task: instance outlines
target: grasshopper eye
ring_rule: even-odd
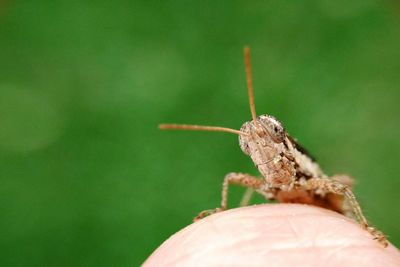
[[[239,144],[241,149],[246,155],[250,155],[250,149],[249,147],[247,138],[242,137],[244,136],[239,135]],[[251,123],[247,122],[243,124],[240,130],[240,131],[245,133],[249,133],[251,127]]]
[[[276,119],[273,117],[269,115],[262,115],[258,117],[258,121],[260,122],[262,126],[276,143],[282,143],[286,135],[285,132],[283,125]]]
[[[241,149],[246,155],[250,155],[250,149],[247,141],[242,139],[242,138],[239,137],[239,144]]]

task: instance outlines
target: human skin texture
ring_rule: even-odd
[[[400,266],[400,252],[391,244],[386,248],[373,239],[371,235],[352,220],[338,213],[326,209],[300,204],[265,204],[260,205],[228,210],[210,216],[188,226],[172,236],[153,252],[143,265],[144,267],[157,266],[226,266],[233,267],[244,266],[248,267],[259,266],[278,267],[293,266],[334,266],[384,266],[388,267]]]

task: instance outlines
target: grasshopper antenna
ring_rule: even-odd
[[[240,135],[248,135],[247,133],[237,130],[229,128],[213,126],[190,125],[182,124],[160,124],[158,129],[167,130],[182,130],[205,131],[210,131],[225,132],[232,133]],[[254,101],[254,97],[252,81],[252,77],[250,57],[250,48],[246,46],[244,48],[244,59],[246,76],[247,84],[249,99],[250,109],[254,123],[257,125],[255,106]]]
[[[252,74],[250,56],[250,49],[247,45],[244,48],[244,59],[246,76],[248,92],[250,109],[253,121],[254,121],[255,125],[257,125],[256,117],[256,113],[254,101],[253,85],[252,80]]]
[[[160,124],[158,129],[167,130],[184,130],[203,131],[210,131],[225,132],[232,133],[240,135],[247,135],[247,133],[237,130],[229,128],[213,126],[190,125],[184,124]]]

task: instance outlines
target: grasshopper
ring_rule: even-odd
[[[274,200],[284,203],[303,203],[323,207],[355,218],[359,225],[370,233],[379,242],[385,247],[388,245],[385,235],[376,229],[369,225],[351,188],[353,179],[346,175],[335,175],[330,177],[324,173],[316,161],[285,130],[281,122],[269,114],[257,116],[255,108],[250,57],[250,48],[244,47],[244,59],[249,102],[252,120],[244,123],[239,130],[222,127],[178,124],[159,124],[160,129],[215,131],[234,133],[238,135],[241,150],[250,157],[262,176],[262,179],[243,173],[230,173],[225,176],[222,189],[222,198],[220,207],[215,209],[202,211],[194,220],[198,220],[214,213],[223,211],[228,208],[228,187],[232,184],[240,185],[248,188],[241,205],[247,205],[253,191],[257,192],[269,200]]]

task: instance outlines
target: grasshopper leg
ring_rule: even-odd
[[[384,234],[376,229],[370,226],[367,221],[361,210],[361,208],[355,196],[348,185],[342,183],[337,180],[328,179],[320,178],[313,178],[304,182],[302,185],[306,190],[319,190],[323,192],[330,193],[338,194],[344,196],[348,202],[356,219],[361,226],[374,236],[374,239],[381,243],[385,247],[389,244]]]
[[[263,193],[264,181],[248,174],[238,173],[230,173],[225,176],[222,188],[222,195],[221,206],[218,208],[210,210],[206,210],[199,213],[194,219],[196,221],[210,215],[227,209],[228,197],[228,191],[229,185],[234,184],[240,185],[248,188],[248,190],[253,190],[258,192],[264,195]]]

